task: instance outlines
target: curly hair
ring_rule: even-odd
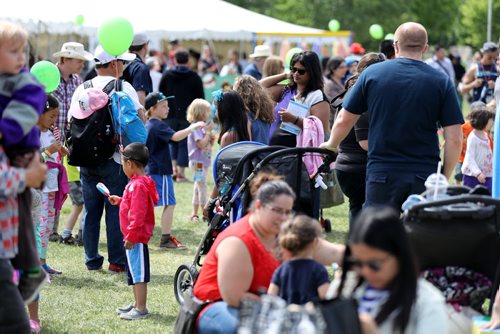
[[[274,122],[274,103],[273,101],[267,92],[259,83],[256,79],[248,75],[243,75],[237,80],[237,84],[235,84],[235,91],[240,95],[244,102],[246,108],[250,113],[254,113],[256,118],[268,123]]]

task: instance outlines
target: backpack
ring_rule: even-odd
[[[117,145],[117,139],[115,135],[111,105],[111,98],[108,103],[100,109],[92,113],[89,117],[82,119],[71,118],[66,134],[66,146],[68,149],[68,164],[73,166],[88,167],[95,167],[112,157]],[[103,88],[103,92],[109,95],[114,88],[116,80],[112,80]],[[92,87],[92,82],[89,80],[83,83],[85,89]]]
[[[147,132],[142,120],[138,115],[138,113],[132,98],[122,91],[122,80],[119,80],[115,91],[110,97],[112,108],[115,132],[119,138],[119,143],[125,147],[130,143],[137,142],[145,144],[147,137]]]

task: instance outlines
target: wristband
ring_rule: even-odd
[[[336,146],[332,146],[327,144],[328,145],[323,145],[325,146],[321,147],[331,151],[335,151],[337,148]]]
[[[296,125],[298,122],[300,118],[299,116],[296,116],[296,118],[294,122],[292,123]]]
[[[44,153],[48,156],[52,155],[51,154],[49,150],[47,149],[42,153]]]
[[[41,155],[44,161],[48,160],[49,158],[45,152],[42,152]]]

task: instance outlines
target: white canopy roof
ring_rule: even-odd
[[[25,28],[32,32],[67,33],[76,33],[95,36],[97,28],[108,19],[119,16],[128,19],[132,24],[135,31],[145,31],[158,38],[201,39],[224,40],[238,40],[249,41],[254,39],[256,33],[269,32],[278,32],[294,34],[316,34],[325,32],[321,30],[292,24],[250,11],[220,0],[169,0],[145,2],[134,0],[123,0],[119,1],[107,0],[86,0],[82,1],[66,0],[24,0],[7,2],[3,5],[0,14],[0,18],[22,22]],[[79,15],[83,15],[84,19],[83,26],[78,26],[75,19]]]

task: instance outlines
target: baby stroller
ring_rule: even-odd
[[[213,164],[215,184],[220,194],[217,199],[218,205],[215,209],[215,200],[209,212],[214,212],[209,218],[209,226],[197,249],[193,262],[179,266],[174,277],[174,293],[178,303],[183,304],[184,295],[194,284],[199,272],[198,268],[202,266],[201,257],[207,254],[217,235],[232,223],[247,213],[247,208],[251,201],[251,197],[249,193],[249,183],[259,171],[268,167],[284,177],[285,181],[295,190],[297,196],[294,206],[294,210],[318,219],[320,213],[319,202],[319,188],[315,187],[315,178],[322,173],[329,172],[331,163],[335,160],[336,154],[327,150],[316,148],[287,148],[279,146],[268,146],[252,142],[240,142],[223,148],[215,158]],[[323,161],[313,178],[310,178],[302,158],[309,153],[322,157]]]
[[[464,268],[485,277],[492,283],[490,291],[486,290],[478,304],[483,305],[485,299],[488,295],[492,302],[499,285],[500,273],[500,200],[485,195],[469,194],[469,187],[448,187],[449,197],[442,199],[418,203],[413,206],[403,214],[403,222],[408,232],[419,263],[422,269],[459,267]],[[449,297],[456,285],[453,283],[446,287],[439,286],[442,291],[446,291],[445,297]],[[463,297],[472,301],[472,294],[469,290]],[[441,282],[448,282],[444,277],[436,277]],[[451,271],[440,271],[447,274]],[[447,298],[447,302],[455,302]],[[490,303],[490,313],[493,303]]]

